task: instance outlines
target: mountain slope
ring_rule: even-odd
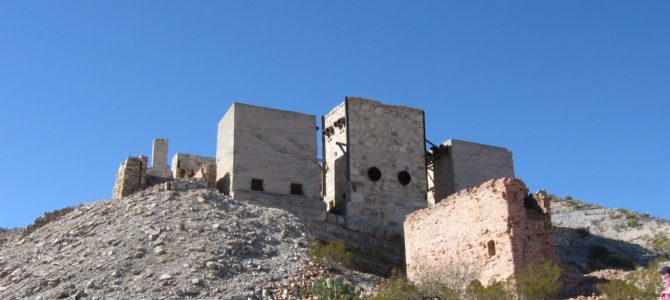
[[[201,298],[245,298],[258,292],[258,286],[272,282],[285,282],[290,278],[299,274],[308,261],[304,249],[308,244],[302,225],[295,216],[277,209],[257,207],[231,200],[215,191],[195,190],[184,192],[169,191],[152,194],[138,193],[116,201],[104,201],[84,205],[37,229],[22,238],[13,239],[10,244],[0,249],[0,299],[12,299],[40,297],[44,299],[79,298],[83,297],[123,299],[197,296]]]

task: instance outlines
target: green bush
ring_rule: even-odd
[[[641,225],[638,218],[629,218],[627,222],[628,227],[633,228],[640,227]]]
[[[620,280],[614,280],[609,282],[597,285],[596,287],[602,294],[606,295],[608,300],[630,300],[641,299],[643,298],[642,293],[634,284],[630,284],[624,281]]]
[[[547,262],[540,265],[530,265],[516,275],[514,278],[519,296],[520,300],[544,300],[555,299],[560,290],[561,286],[560,275],[561,277],[561,268],[555,263],[551,262]]]
[[[328,269],[332,269],[337,266],[346,267],[350,267],[352,263],[353,255],[351,252],[346,249],[345,242],[341,240],[334,240],[326,244],[324,244],[317,242],[313,242],[307,250],[307,254],[310,256],[321,266]]]
[[[509,292],[509,288],[507,284],[502,282],[495,282],[486,287],[482,286],[480,282],[476,281],[469,285],[466,291],[468,298],[479,300],[512,300],[516,298]]]
[[[670,241],[667,236],[661,233],[657,233],[652,239],[651,242],[652,248],[656,251],[662,253],[670,253]]]
[[[422,298],[417,287],[413,284],[405,277],[400,274],[395,270],[393,270],[389,279],[386,284],[380,287],[375,295],[367,299],[370,300],[395,300],[418,299]],[[451,299],[457,299],[456,297]]]
[[[359,294],[346,282],[342,279],[325,278],[318,281],[313,285],[306,289],[305,294],[315,296],[322,300],[355,300],[360,299]]]
[[[607,283],[597,285],[597,289],[609,299],[617,300],[640,299],[656,299],[663,287],[660,277],[658,274],[659,262],[653,262],[648,267],[636,270],[627,275],[625,281],[618,280],[614,280]]]

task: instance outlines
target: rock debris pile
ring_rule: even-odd
[[[267,298],[269,291],[265,286],[292,286],[290,280],[301,277],[301,271],[310,264],[304,250],[309,243],[302,224],[297,217],[285,211],[255,206],[232,200],[216,191],[201,189],[182,192],[168,191],[153,193],[140,192],[118,200],[83,205],[36,229],[30,233],[12,240],[0,250],[0,299],[34,298],[39,299],[160,299],[189,297],[227,299]],[[289,298],[289,292],[281,292],[285,295],[274,295]]]

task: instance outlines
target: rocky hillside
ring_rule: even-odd
[[[304,252],[308,242],[302,223],[292,214],[276,209],[257,207],[232,200],[212,190],[196,190],[184,192],[169,191],[152,194],[140,193],[115,201],[104,201],[84,205],[59,216],[26,235],[10,239],[8,244],[0,249],[0,299],[40,298],[45,299],[79,298],[94,299],[160,299],[191,296],[200,298],[241,299],[256,295],[260,298],[273,292],[272,287],[297,285],[295,281],[305,277],[305,269],[310,264]],[[282,293],[288,297],[288,291]]]
[[[563,260],[579,268],[583,273],[587,273],[606,268],[631,269],[644,264],[660,255],[665,257],[670,251],[670,222],[644,214],[637,213],[622,209],[611,209],[574,200],[570,198],[558,198],[554,197],[552,203],[552,222],[555,227],[555,239],[559,256]]]

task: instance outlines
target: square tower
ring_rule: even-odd
[[[267,199],[269,195],[284,195],[318,199],[320,195],[320,167],[317,160],[316,129],[316,118],[312,115],[267,108],[239,103],[234,103],[228,110],[218,125],[216,162],[217,168],[217,188],[224,193],[241,200]]]
[[[404,216],[416,210],[427,206],[426,195],[427,188],[425,150],[424,111],[408,107],[387,105],[374,101],[347,96],[343,102],[322,118],[324,178],[323,190],[324,200],[332,213],[343,215],[371,225],[387,227],[401,233]]]

